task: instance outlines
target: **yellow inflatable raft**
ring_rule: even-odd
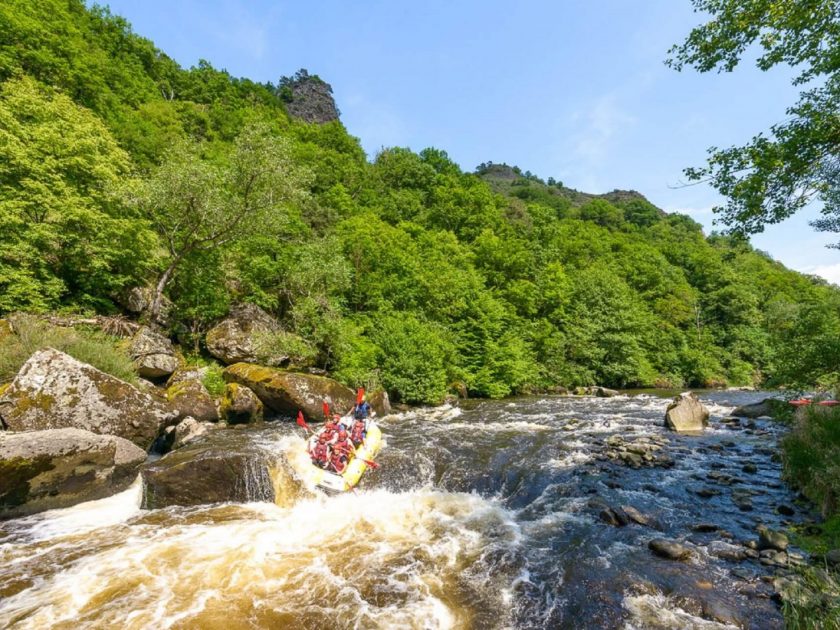
[[[339,474],[321,468],[313,464],[308,467],[308,474],[312,483],[317,486],[330,490],[340,492],[351,490],[358,484],[368,465],[365,461],[373,461],[382,446],[382,436],[381,431],[374,421],[369,419],[365,441],[358,447],[348,463],[343,473]]]

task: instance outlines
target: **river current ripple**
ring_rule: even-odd
[[[615,628],[782,628],[782,619],[767,581],[773,570],[757,561],[731,562],[710,553],[710,545],[754,540],[758,523],[775,528],[813,516],[780,481],[780,466],[772,457],[781,429],[772,422],[722,423],[733,407],[763,398],[760,392],[705,392],[700,397],[712,412],[711,427],[701,436],[677,436],[662,427],[667,399],[645,393],[611,398],[533,397],[413,411],[381,419],[386,445],[379,459],[382,469],[368,474],[357,493],[330,497],[319,492],[287,493],[281,505],[249,503],[144,511],[139,509],[140,485],[108,499],[0,523],[0,627],[23,628]],[[662,442],[674,466],[631,468],[604,455],[617,434],[627,441],[645,436]],[[301,462],[302,438],[293,424],[274,422],[248,432],[255,444],[294,464]],[[653,556],[646,543],[657,536],[679,540],[694,549],[692,560],[680,563]],[[599,517],[601,506],[631,506],[647,517],[648,525],[612,526]],[[723,531],[697,533],[700,523],[715,525]]]

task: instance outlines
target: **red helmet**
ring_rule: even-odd
[[[340,420],[341,416],[338,414],[333,414],[332,418],[333,420],[333,421],[337,422]]]
[[[326,435],[322,434],[320,434],[318,438],[318,440],[319,442],[324,443],[326,440]]]

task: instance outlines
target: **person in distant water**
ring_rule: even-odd
[[[322,433],[317,438],[317,439],[312,446],[310,452],[313,464],[322,468],[327,468],[331,461],[331,450],[325,435]]]

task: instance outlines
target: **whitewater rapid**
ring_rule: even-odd
[[[744,514],[720,496],[700,506],[686,488],[712,466],[719,470],[728,464],[715,445],[735,435],[715,422],[702,438],[673,438],[677,465],[670,470],[607,468],[598,445],[611,434],[662,436],[661,415],[668,401],[650,396],[609,399],[536,398],[412,412],[387,418],[381,424],[388,443],[381,456],[382,469],[367,476],[358,492],[333,497],[303,486],[285,469],[274,476],[277,504],[253,503],[140,510],[140,481],[118,496],[0,524],[0,627],[27,629],[60,628],[542,628],[725,628],[734,626],[711,620],[695,603],[710,593],[746,620],[765,619],[768,627],[780,627],[780,617],[772,601],[743,594],[743,582],[731,575],[731,567],[701,551],[686,565],[653,558],[645,542],[656,535],[690,536],[691,523],[715,518],[737,538],[747,538],[756,521],[771,518],[762,505],[793,498],[781,485],[755,499],[759,514]],[[283,457],[294,468],[306,464],[302,437],[289,425],[269,424],[253,432],[254,443]],[[593,498],[636,506],[656,521],[656,528],[607,526],[589,506]],[[770,431],[741,435],[731,457],[738,466],[744,458],[761,463],[760,479],[778,481],[779,469],[761,450],[775,435]],[[717,418],[729,412],[732,400],[707,399]]]

